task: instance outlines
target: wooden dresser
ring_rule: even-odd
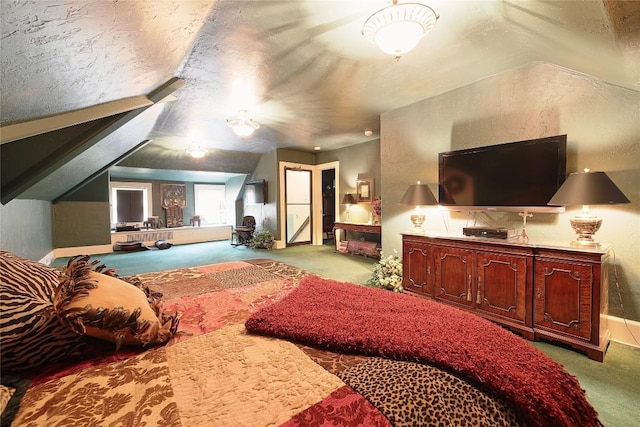
[[[403,284],[405,291],[430,298],[468,310],[517,332],[529,340],[543,339],[562,343],[584,352],[592,359],[602,361],[610,338],[606,315],[608,311],[608,261],[610,246],[605,246],[595,249],[585,249],[563,246],[523,243],[518,241],[482,238],[432,236],[419,234],[403,234]]]

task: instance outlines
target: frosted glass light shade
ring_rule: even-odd
[[[418,43],[423,33],[422,27],[417,23],[409,21],[400,21],[388,25],[382,28],[376,33],[375,38],[376,43],[382,51],[388,54],[399,56],[408,52],[414,48]]]
[[[395,0],[392,5],[378,11],[369,17],[362,28],[362,34],[369,41],[378,45],[383,52],[393,55],[397,58],[411,50],[418,44],[419,40],[433,28],[437,20],[438,16],[432,8],[420,3],[399,3]]]
[[[239,117],[236,119],[228,120],[227,123],[233,130],[237,135],[243,138],[252,135],[254,131],[261,126],[251,119],[247,117],[247,110],[239,110]]]
[[[198,147],[188,149],[187,152],[191,157],[198,159],[203,158],[207,152],[208,151],[204,149],[198,146]]]

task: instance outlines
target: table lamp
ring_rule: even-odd
[[[346,217],[345,221],[348,222],[350,221],[350,215],[349,211],[350,207],[352,204],[356,204],[356,201],[354,195],[350,193],[346,193],[343,197],[342,201],[341,202],[342,205],[346,205]]]
[[[400,201],[400,205],[410,205],[415,206],[415,209],[410,217],[414,227],[413,232],[424,232],[422,226],[425,220],[425,215],[422,206],[433,205],[439,204],[428,186],[417,181],[417,184],[411,184]]]
[[[591,172],[587,168],[583,172],[575,172],[570,175],[547,204],[553,206],[566,206],[579,205],[583,206],[581,215],[571,218],[570,222],[572,227],[578,236],[576,240],[571,242],[571,246],[594,248],[600,245],[592,239],[602,224],[602,219],[591,214],[589,206],[594,205],[630,203],[629,200],[604,172]]]

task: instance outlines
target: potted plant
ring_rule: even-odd
[[[270,230],[266,229],[261,231],[254,234],[253,238],[250,243],[250,247],[258,249],[267,249],[269,250],[273,248],[274,242],[274,237]]]
[[[372,213],[372,220],[373,224],[378,224],[380,223],[381,211],[381,199],[378,195],[372,199],[371,203]]]
[[[395,292],[403,292],[402,279],[402,259],[396,254],[385,257],[381,253],[381,258],[379,262],[374,265],[372,277],[367,282],[368,286],[376,287],[391,290]]]

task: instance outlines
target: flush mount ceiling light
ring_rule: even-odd
[[[204,157],[207,152],[208,151],[198,146],[194,148],[190,148],[186,150],[188,154],[194,158],[199,159],[203,157]]]
[[[416,46],[420,39],[432,29],[439,17],[433,9],[421,3],[398,3],[398,0],[393,0],[393,4],[376,12],[367,19],[362,29],[363,36],[372,43],[377,44],[383,52],[393,55],[398,59]]]
[[[251,119],[247,117],[247,110],[240,110],[238,118],[227,121],[228,126],[230,126],[237,135],[243,138],[250,136],[254,131],[261,126]]]

